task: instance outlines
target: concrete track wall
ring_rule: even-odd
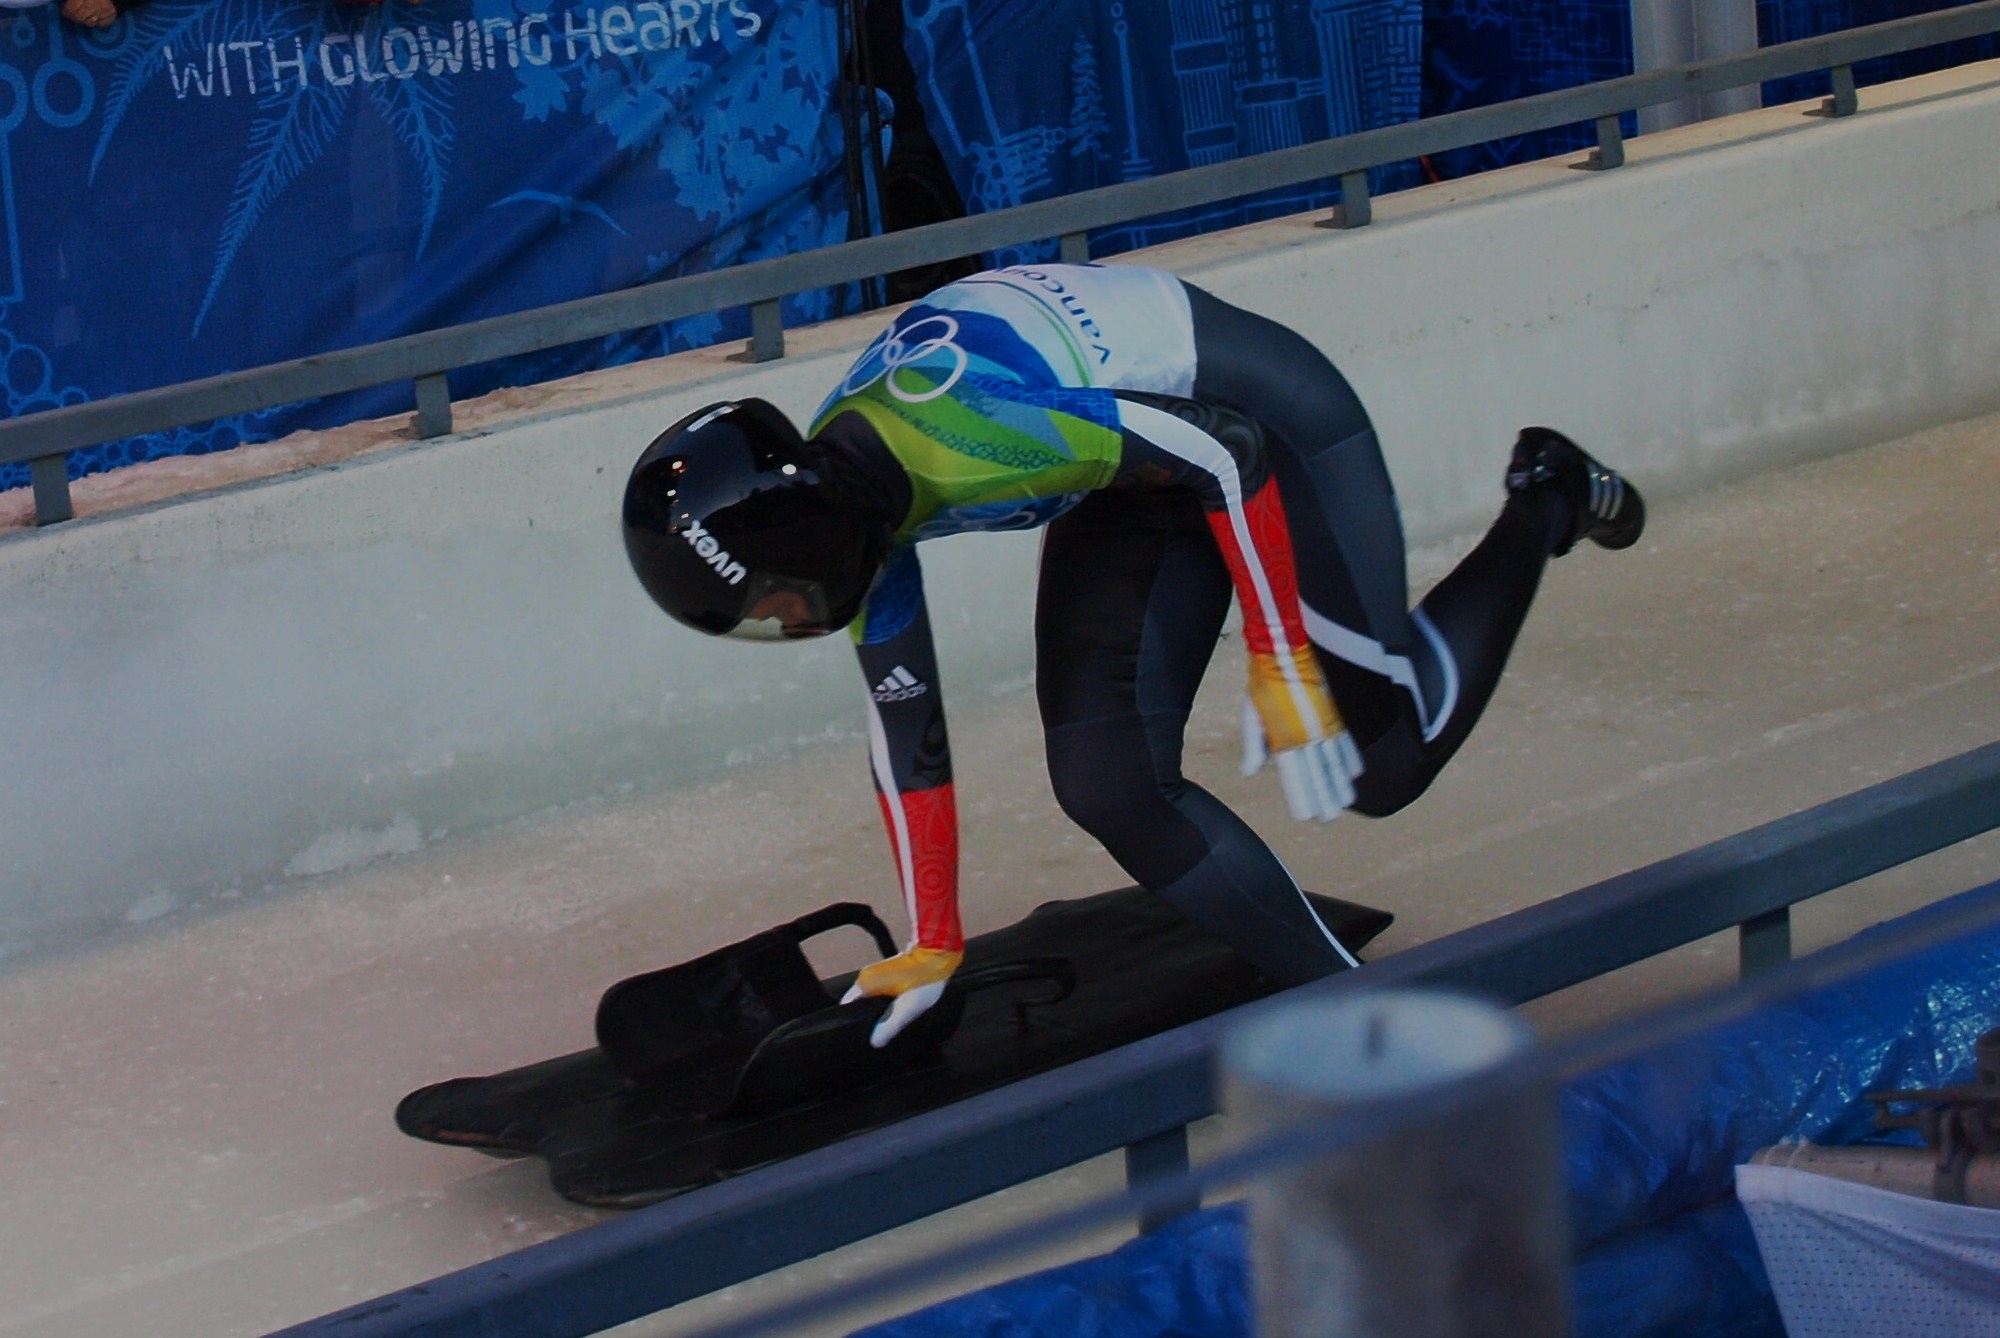
[[[735,761],[861,730],[860,687],[844,646],[742,647],[683,633],[654,612],[626,570],[614,520],[626,466],[657,428],[702,402],[759,394],[804,417],[880,321],[870,316],[791,335],[792,357],[756,368],[708,351],[461,405],[459,436],[403,445],[404,422],[370,428],[383,447],[349,462],[0,539],[0,954],[77,938],[93,929],[415,848],[441,835],[613,791],[711,777]],[[1837,122],[1778,108],[1633,141],[1626,168],[1585,174],[1563,159],[1379,200],[1371,227],[1340,234],[1294,218],[1137,256],[1304,330],[1344,367],[1377,419],[1414,543],[1466,532],[1491,515],[1512,430],[1531,421],[1562,426],[1656,492],[1676,491],[2000,408],[2000,69],[1988,64],[1866,92],[1861,115]],[[1030,667],[1033,536],[972,536],[925,549],[947,680],[955,699],[1021,685]]]

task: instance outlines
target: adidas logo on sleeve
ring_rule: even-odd
[[[906,667],[899,665],[872,689],[873,700],[879,703],[890,703],[908,700],[926,694],[929,687],[911,673]]]

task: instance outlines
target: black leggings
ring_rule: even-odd
[[[1180,772],[1185,726],[1232,597],[1230,578],[1198,501],[1189,492],[1118,489],[1097,492],[1049,527],[1043,551],[1037,613],[1037,686],[1052,784],[1063,811],[1100,841],[1130,875],[1227,940],[1283,984],[1299,983],[1341,968],[1345,959],[1278,859],[1245,823]],[[1367,414],[1339,371],[1298,333],[1190,287],[1197,358],[1194,398],[1247,414],[1262,423],[1285,508],[1310,632],[1337,704],[1365,759],[1354,810],[1374,817],[1395,811],[1421,794],[1463,740],[1489,700],[1564,520],[1558,499],[1541,492],[1511,495],[1488,535],[1412,614],[1407,605],[1404,541],[1394,492]]]

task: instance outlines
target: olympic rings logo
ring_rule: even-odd
[[[877,339],[856,363],[841,386],[842,397],[855,395],[883,379],[892,397],[906,403],[923,403],[946,395],[964,375],[970,363],[967,353],[954,341],[960,329],[957,321],[947,314],[930,315],[899,329],[893,327]],[[935,359],[941,354],[951,367],[936,385],[912,390],[898,382],[897,373]]]
[[[12,133],[24,123],[31,107],[47,125],[59,129],[73,128],[87,119],[94,108],[97,92],[94,77],[84,64],[66,55],[62,29],[51,16],[49,30],[50,56],[30,79],[10,62],[0,62],[0,88],[5,88],[9,101],[4,111],[0,111],[0,136]],[[21,10],[11,25],[12,45],[25,51],[37,42],[36,24]],[[51,91],[57,80],[65,80],[70,90],[61,107]],[[86,37],[84,47],[96,55],[100,47]]]

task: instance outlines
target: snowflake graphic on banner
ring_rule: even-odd
[[[769,41],[725,47],[718,59],[695,71],[701,52],[678,50],[625,56],[588,72],[582,106],[614,135],[621,150],[651,150],[659,170],[672,178],[680,202],[705,222],[718,223],[733,212],[769,204],[746,195],[778,165],[811,165],[820,153],[831,72],[802,69],[800,47],[808,35],[795,26],[775,32]],[[729,93],[691,101],[688,92],[712,83],[726,84]],[[819,41],[831,40],[831,32],[810,34]],[[758,30],[754,23],[745,25],[747,38]],[[832,23],[832,9],[823,9],[824,22]]]
[[[418,254],[428,246],[447,178],[453,139],[450,84],[441,76],[464,67],[468,24],[429,18],[422,9],[393,2],[377,8],[298,6],[271,9],[252,0],[161,0],[131,11],[125,51],[115,61],[90,170],[92,184],[134,101],[157,80],[167,80],[177,97],[245,94],[256,99],[260,115],[253,122],[204,296],[190,332],[197,336],[234,264],[263,216],[287,188],[324,155],[358,93],[373,103],[420,171],[424,204]]]

